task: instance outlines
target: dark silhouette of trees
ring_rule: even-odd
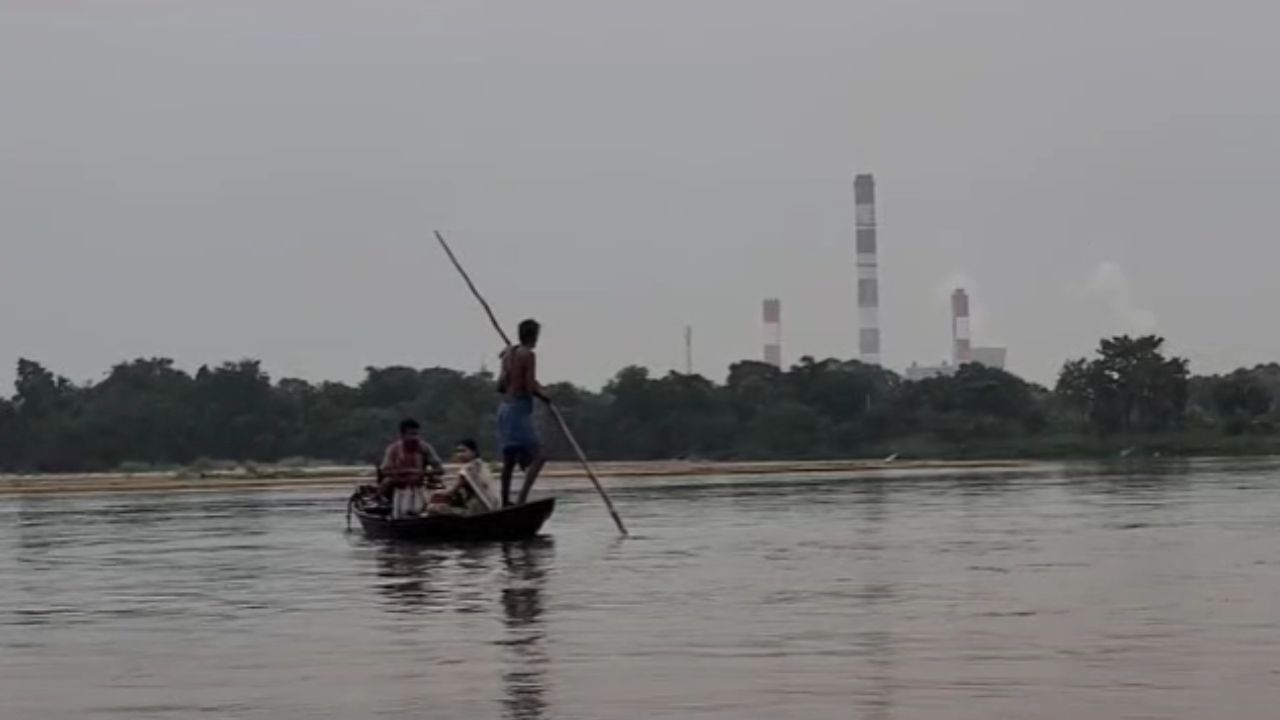
[[[597,459],[778,459],[872,457],[901,452],[908,456],[1019,455],[1108,452],[1108,443],[1127,444],[1132,436],[1178,438],[1189,432],[1257,439],[1272,435],[1280,386],[1280,365],[1266,365],[1221,376],[1190,378],[1186,360],[1165,356],[1161,337],[1120,337],[1103,340],[1094,357],[1065,363],[1053,392],[995,368],[966,364],[953,375],[912,382],[882,368],[847,360],[802,358],[786,372],[753,360],[733,364],[724,383],[676,372],[659,377],[640,367],[625,367],[597,393],[562,382],[548,388],[589,453]],[[28,359],[19,360],[13,397],[0,399],[0,471],[90,471],[139,465],[182,466],[209,460],[275,462],[305,459],[343,463],[374,461],[404,415],[419,418],[427,438],[444,447],[465,436],[493,448],[493,413],[498,400],[493,375],[438,368],[370,367],[357,385],[269,377],[257,360],[239,360],[184,373],[166,358],[143,358],[116,365],[98,382],[80,386]],[[566,458],[569,450],[545,417],[539,419],[550,451]]]
[[[1280,388],[1280,366],[1272,364],[1249,369],[1240,369],[1226,375],[1194,378],[1190,388],[1191,404],[1198,419],[1217,419],[1226,433],[1232,435],[1251,434],[1271,434],[1274,430],[1273,416],[1277,410],[1276,398]]]
[[[1099,433],[1110,433],[1159,432],[1180,426],[1185,416],[1189,390],[1188,361],[1178,357],[1168,358],[1162,352],[1164,339],[1156,336],[1131,337],[1120,336],[1102,340],[1095,358],[1070,361],[1065,364],[1060,374],[1056,390],[1061,397],[1084,414]]]

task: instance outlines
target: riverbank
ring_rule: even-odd
[[[139,473],[65,474],[0,476],[0,496],[56,495],[89,493],[255,491],[345,489],[373,476],[370,468],[349,466],[329,466],[306,468],[242,468],[194,473],[188,471]],[[852,476],[891,472],[950,472],[959,473],[1032,471],[1044,465],[1030,461],[978,460],[955,461],[844,460],[840,461],[740,462],[655,461],[647,462],[609,462],[592,465],[605,482],[669,478],[703,478],[745,476],[812,477],[848,475]],[[547,484],[569,487],[577,480],[586,480],[579,465],[571,463],[551,463],[542,476]]]

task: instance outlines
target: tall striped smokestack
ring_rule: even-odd
[[[693,374],[693,330],[692,326],[686,326],[684,335],[685,337],[685,372],[688,376]]]
[[[780,369],[782,368],[781,327],[781,310],[780,299],[770,298],[763,301],[763,319],[764,337],[763,358],[764,362]]]
[[[879,365],[881,361],[881,342],[878,312],[879,306],[877,244],[874,180],[871,174],[860,174],[855,177],[854,184],[855,203],[856,259],[858,290],[859,326],[859,357],[865,363]]]
[[[956,289],[952,295],[953,362],[958,366],[972,362],[973,356],[971,342],[971,335],[969,301],[966,291],[962,289]]]

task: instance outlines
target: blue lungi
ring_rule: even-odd
[[[534,402],[531,396],[510,398],[502,402],[497,411],[497,426],[499,446],[504,452],[518,450],[532,450],[538,447],[539,443],[534,423]]]

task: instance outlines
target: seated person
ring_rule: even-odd
[[[445,492],[433,495],[427,509],[428,514],[468,515],[489,512],[500,508],[500,503],[492,477],[486,462],[479,456],[477,443],[469,438],[459,442],[455,450],[454,460],[459,464],[455,484]]]
[[[417,490],[420,497],[420,488],[425,479],[429,485],[444,474],[444,466],[434,448],[421,438],[420,424],[411,417],[400,422],[399,438],[388,446],[379,469],[378,491],[383,498],[398,498],[409,503],[408,515],[419,509],[412,506],[421,504],[420,498],[417,502],[410,498],[403,498],[402,490]],[[393,512],[394,517],[405,513]],[[397,508],[401,503],[393,503]]]

